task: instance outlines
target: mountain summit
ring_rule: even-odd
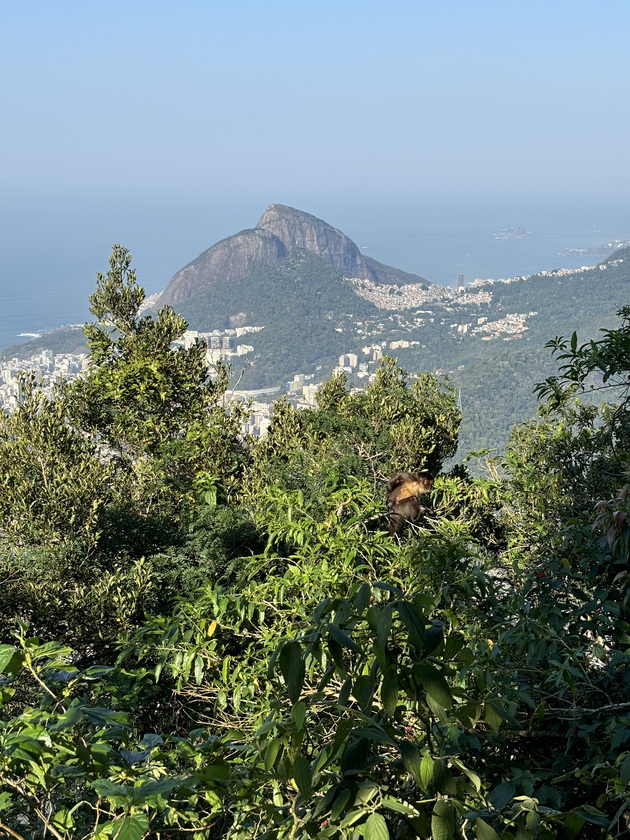
[[[347,277],[366,279],[377,283],[398,284],[426,282],[423,278],[389,267],[361,254],[355,243],[341,231],[312,215],[282,204],[271,204],[263,214],[255,228],[244,230],[218,242],[174,275],[160,298],[159,305],[175,305],[197,295],[217,283],[237,281],[247,277],[255,267],[277,267],[291,252],[299,250],[310,252],[326,263],[342,270]]]

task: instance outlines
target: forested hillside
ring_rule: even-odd
[[[549,272],[507,283],[499,282],[480,287],[492,296],[485,304],[450,297],[403,311],[383,309],[357,295],[341,271],[307,251],[296,250],[274,267],[258,267],[245,277],[229,282],[217,282],[198,295],[175,306],[193,330],[222,330],[244,324],[263,328],[246,336],[252,352],[234,360],[233,379],[241,388],[254,389],[285,385],[296,374],[313,375],[317,382],[329,377],[342,353],[355,352],[363,359],[362,347],[376,345],[398,358],[401,365],[413,375],[426,371],[446,374],[459,393],[463,414],[460,454],[485,448],[500,452],[507,446],[512,425],[530,417],[537,407],[533,391],[535,383],[553,373],[554,363],[544,344],[555,337],[577,330],[584,340],[598,337],[601,329],[614,326],[617,310],[626,304],[630,279],[630,249],[625,248],[590,270]],[[76,328],[57,331],[3,351],[2,358],[28,357],[44,348],[69,353],[82,346],[82,331]],[[480,319],[496,323],[509,314],[525,317],[521,333],[482,335],[474,330]],[[410,345],[389,350],[389,344],[403,341]],[[352,384],[362,387],[365,381],[355,378]],[[460,325],[467,325],[468,332],[459,332]]]
[[[624,837],[630,832],[630,628],[628,624],[630,308],[597,341],[557,340],[550,351],[556,374],[539,379],[537,417],[514,428],[506,454],[473,478],[465,459],[444,471],[457,449],[461,419],[457,393],[428,372],[411,380],[394,360],[385,357],[371,386],[357,393],[341,374],[324,383],[316,408],[297,412],[284,399],[276,403],[268,436],[256,441],[240,434],[243,407],[229,402],[227,371],[207,379],[203,345],[174,346],[187,322],[169,309],[141,315],[143,297],[126,250],[117,245],[90,301],[95,321],[85,329],[91,368],[48,397],[33,379],[24,379],[18,410],[0,417],[0,743],[0,834],[20,840],[49,837],[66,840],[194,838],[198,840],[410,839],[551,840]],[[385,483],[398,472],[426,471],[436,478],[430,496],[422,496],[420,517],[390,536]],[[591,406],[580,398],[593,385],[603,389],[611,405]]]

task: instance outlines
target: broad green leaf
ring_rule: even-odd
[[[340,824],[340,828],[343,829],[348,827],[354,824],[364,817],[367,812],[365,808],[360,808],[356,810],[351,810],[342,820]]]
[[[387,643],[391,629],[392,623],[392,612],[391,605],[387,604],[379,613],[377,621],[377,652],[380,652],[384,661],[386,656],[385,652]],[[383,662],[380,667],[384,667]]]
[[[91,784],[100,796],[109,797],[123,797],[128,795],[133,788],[129,786],[117,784],[106,778],[101,778],[99,779],[95,779]]]
[[[303,797],[307,798],[310,795],[312,783],[312,775],[309,763],[302,755],[298,755],[293,762],[293,777],[298,789]]]
[[[293,722],[297,730],[302,730],[304,727],[306,712],[306,705],[303,701],[299,701],[293,705],[291,713]]]
[[[106,708],[92,707],[85,707],[85,716],[93,723],[99,726],[110,726],[119,725],[128,726],[128,717],[126,713],[120,712],[116,712]]]
[[[488,798],[491,804],[498,810],[502,810],[512,799],[516,793],[516,789],[514,785],[508,782],[504,782],[493,789]]]
[[[67,830],[72,829],[75,825],[72,813],[72,811],[66,808],[62,808],[54,814],[51,820],[51,824],[56,828],[62,830]]]
[[[392,737],[386,730],[375,725],[375,726],[358,727],[353,730],[355,737],[363,737],[372,742],[386,744],[392,746],[397,746],[397,742]]]
[[[363,583],[360,587],[355,597],[355,603],[358,610],[364,610],[369,606],[371,594],[371,586],[367,583]]]
[[[495,705],[494,704],[486,703],[484,707],[484,717],[486,721],[490,726],[495,734],[497,734],[504,719],[502,715],[499,714]]]
[[[389,592],[398,596],[398,597],[402,597],[403,595],[402,591],[397,587],[393,585],[382,582],[375,582],[374,587]]]
[[[446,709],[429,694],[426,694],[426,701],[427,705],[436,718],[446,725],[450,724],[450,719]]]
[[[416,817],[419,813],[417,809],[405,802],[388,797],[384,797],[381,803],[382,807],[386,808],[395,812],[408,816]]]
[[[621,765],[620,772],[620,780],[623,785],[628,785],[630,782],[630,752],[625,758]]]
[[[367,713],[371,705],[373,695],[376,687],[373,680],[368,675],[360,675],[356,680],[351,694],[356,698],[360,705],[362,710]]]
[[[500,840],[498,833],[486,822],[478,816],[475,820],[475,824],[479,840]]]
[[[95,666],[91,666],[81,673],[81,677],[87,679],[98,679],[115,670],[117,670],[112,666],[104,666],[99,665]]]
[[[162,779],[147,782],[138,787],[132,788],[132,800],[134,805],[141,806],[147,804],[155,806],[159,798],[167,797],[176,789],[185,785],[187,779]],[[204,777],[207,778],[204,772]]]
[[[433,840],[451,840],[455,832],[455,816],[453,806],[447,801],[443,799],[439,799],[435,803],[431,817],[431,830]]]
[[[364,834],[364,840],[389,840],[390,834],[385,820],[381,814],[373,813],[368,818],[365,825]]]
[[[444,649],[444,659],[450,659],[457,655],[464,645],[466,640],[458,633],[451,633],[447,638]]]
[[[135,764],[146,760],[151,754],[151,749],[147,749],[135,752],[124,749],[120,749],[120,756],[129,764]]]
[[[408,631],[411,644],[420,652],[425,648],[425,627],[424,618],[421,612],[415,604],[405,601],[398,603],[398,612]]]
[[[460,760],[454,757],[450,757],[449,760],[453,767],[458,769],[467,776],[467,778],[471,781],[477,792],[481,789],[481,778],[477,773],[471,770]]]
[[[433,779],[434,765],[434,761],[430,755],[424,755],[421,760],[419,773],[420,779],[420,785],[424,792],[428,790]]]
[[[421,765],[422,758],[420,753],[417,748],[407,741],[400,741],[399,747],[404,767],[411,775],[416,783],[425,789],[422,782]]]
[[[564,822],[564,830],[569,840],[573,840],[579,833],[584,825],[585,820],[577,814],[573,812],[571,812],[566,815]]]
[[[393,666],[390,666],[383,675],[381,686],[381,701],[388,715],[393,716],[396,709],[398,698],[398,682],[396,670]]]
[[[344,810],[352,795],[351,790],[346,788],[342,790],[335,798],[332,805],[330,815],[331,813],[331,820],[336,821]]]
[[[361,653],[361,648],[348,634],[336,625],[332,624],[328,627],[330,635],[335,639],[335,641],[343,647],[352,651],[355,653]]]
[[[122,817],[112,822],[112,827],[111,834],[112,840],[142,840],[149,828],[149,820],[147,814],[134,814],[136,815]]]
[[[599,826],[608,827],[611,819],[605,815],[602,811],[592,806],[584,805],[573,812],[586,821]]]
[[[274,766],[277,758],[282,746],[282,742],[278,739],[273,739],[268,744],[265,751],[264,763],[266,771],[270,771]]]
[[[451,708],[452,702],[452,698],[450,689],[445,679],[438,669],[432,665],[425,663],[420,663],[414,669],[414,674],[421,682],[426,692],[438,705],[447,710]]]
[[[230,769],[228,765],[224,763],[204,765],[201,770],[195,772],[194,777],[204,781],[215,780],[227,781],[230,777]]]
[[[17,651],[15,647],[11,645],[0,645],[0,673],[3,673],[13,658]]]
[[[287,689],[290,700],[294,703],[298,701],[301,692],[305,674],[305,668],[300,645],[296,641],[286,643],[283,647],[278,658],[279,664]]]
[[[159,734],[153,733],[146,733],[140,742],[140,746],[144,748],[151,748],[151,749],[164,743],[163,738]]]
[[[84,704],[78,701],[73,701],[68,708],[67,711],[59,716],[56,723],[50,726],[49,732],[57,732],[77,725],[82,719],[84,715]]]

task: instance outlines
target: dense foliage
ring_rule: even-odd
[[[316,409],[298,412],[282,399],[276,404],[268,436],[260,441],[241,437],[239,409],[226,399],[227,374],[207,379],[201,343],[185,349],[173,342],[186,323],[168,308],[151,317],[138,314],[143,298],[125,250],[117,246],[91,300],[95,323],[85,327],[92,360],[85,377],[47,396],[25,379],[19,409],[0,421],[2,629],[0,648],[0,833],[21,840],[48,837],[69,840],[166,838],[292,840],[300,839],[553,840],[627,836],[630,831],[630,691],[628,424],[628,316],[594,343],[558,338],[551,344],[561,369],[541,384],[539,415],[515,429],[504,460],[488,464],[485,478],[471,478],[467,462],[443,469],[456,452],[460,417],[456,392],[428,374],[410,380],[392,359],[385,359],[371,387],[354,392],[342,375],[325,383]],[[388,537],[383,485],[392,471],[426,469],[436,476],[431,509],[421,523]],[[619,399],[599,407],[579,399],[591,385],[615,384]]]

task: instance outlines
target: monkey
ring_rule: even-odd
[[[427,509],[419,501],[420,495],[431,492],[434,484],[434,479],[426,470],[419,473],[399,472],[390,478],[387,484],[387,505],[389,520],[389,536],[397,534],[403,522],[408,521],[414,523],[418,522]]]

